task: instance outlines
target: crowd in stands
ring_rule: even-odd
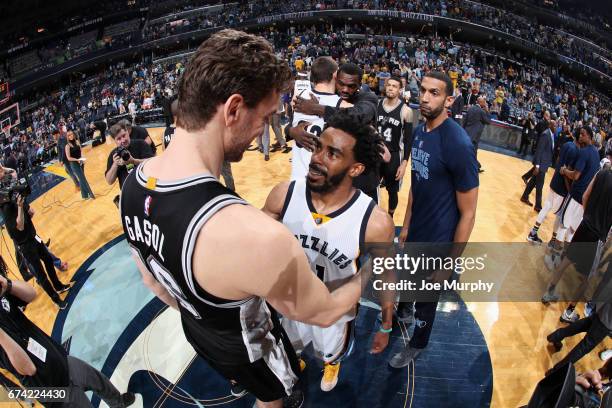
[[[532,42],[608,74],[612,70],[609,61],[610,53],[595,46],[595,48],[582,41],[575,40],[556,28],[540,25],[534,17],[520,16],[508,11],[467,0],[431,1],[421,0],[413,1],[391,0],[333,0],[329,1],[303,0],[292,2],[274,0],[265,2],[259,1],[242,2],[228,5],[222,11],[206,15],[193,15],[178,19],[149,25],[145,33],[145,38],[153,40],[163,38],[169,35],[221,26],[232,26],[260,16],[312,10],[337,9],[364,9],[393,10],[431,14],[467,21],[484,25]],[[585,33],[572,30],[577,36]],[[563,27],[570,31],[571,27]],[[605,54],[603,59],[601,53]]]
[[[364,68],[363,83],[380,95],[385,79],[391,73],[405,77],[405,94],[412,103],[417,103],[420,79],[430,69],[440,69],[448,72],[467,103],[473,103],[478,94],[486,96],[492,117],[502,120],[522,124],[529,113],[536,119],[541,117],[544,111],[550,111],[558,118],[564,118],[566,124],[574,127],[581,123],[589,123],[602,137],[609,133],[612,118],[609,99],[593,90],[565,78],[554,68],[540,66],[534,61],[512,61],[495,55],[487,50],[441,38],[424,36],[392,37],[384,26],[376,27],[354,24],[345,31],[323,24],[311,27],[294,26],[287,30],[267,29],[260,33],[273,44],[280,58],[284,59],[295,69],[307,66],[318,56],[329,55],[340,61],[354,61]],[[51,131],[62,125],[77,131],[82,139],[87,137],[87,128],[90,123],[114,116],[162,106],[163,101],[174,94],[177,80],[183,69],[184,61],[163,64],[144,63],[130,66],[120,63],[62,89],[56,93],[36,96],[21,105],[25,106],[34,101],[36,107],[22,114],[26,135],[21,135],[29,144],[29,162],[36,158],[33,151],[52,144]]]
[[[34,107],[22,113],[22,123],[19,130],[13,129],[9,137],[5,135],[0,136],[0,143],[4,150],[5,161],[12,151],[19,164],[18,168],[25,169],[33,166],[45,159],[51,159],[44,154],[56,143],[52,136],[54,130],[64,128],[74,130],[82,142],[92,138],[93,131],[91,124],[115,116],[125,114],[131,115],[138,111],[161,107],[163,99],[171,96],[176,88],[176,82],[183,69],[183,63],[167,65],[138,64],[133,66],[126,66],[123,62],[114,66],[105,67],[98,73],[53,93],[37,95],[30,101],[22,101],[22,106],[32,105]]]
[[[205,10],[178,17],[172,17],[176,13],[200,8],[212,2],[191,2],[175,9],[164,18],[156,18],[151,14],[142,25],[139,19],[113,25],[98,33],[92,38],[91,33],[83,33],[65,40],[55,41],[38,50],[36,55],[23,62],[21,57],[15,57],[17,64],[9,62],[7,67],[1,67],[13,77],[41,66],[57,65],[75,57],[106,47],[115,46],[126,46],[143,41],[140,35],[139,27],[144,27],[144,40],[148,41],[166,38],[171,35],[210,28],[225,26],[231,27],[261,16],[302,11],[332,9],[371,9],[404,11],[431,14],[477,23],[526,40],[596,69],[607,75],[612,71],[610,64],[612,53],[608,50],[590,42],[585,42],[567,35],[566,31],[583,38],[588,35],[590,31],[576,29],[568,24],[559,24],[555,27],[545,26],[539,23],[535,16],[519,15],[509,11],[468,0],[429,1],[425,0],[301,0],[289,2],[278,0],[264,1],[256,0],[249,1],[242,0],[235,2],[227,3],[211,12]],[[62,24],[75,24],[72,19]],[[122,35],[107,35],[116,31]],[[147,0],[143,0],[141,5],[148,5]],[[129,27],[126,32],[121,31],[123,27]]]

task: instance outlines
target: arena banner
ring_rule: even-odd
[[[306,18],[315,16],[315,11],[305,11],[303,12],[299,12],[291,13],[276,15],[260,17],[256,19],[256,24],[262,24],[274,22],[279,21],[286,21]]]
[[[103,20],[102,16],[98,18],[92,19],[79,24],[71,27],[67,29],[67,32],[71,32],[91,25],[99,23],[103,21]]]
[[[372,16],[378,16],[398,18],[402,19],[420,21],[433,22],[435,16],[421,13],[408,12],[389,10],[367,10],[367,15]]]
[[[382,16],[392,18],[438,24],[442,26],[447,26],[468,28],[484,33],[492,33],[513,43],[559,61],[567,58],[535,43],[495,29],[466,21],[445,17],[418,13],[382,10],[343,9],[337,10],[327,10],[298,12],[267,16],[256,18],[239,23],[235,28],[244,29],[249,29],[268,24],[294,20],[311,20],[317,18],[341,16],[358,20],[375,19]],[[199,29],[154,40],[144,41],[127,48],[106,50],[102,50],[85,55],[49,69],[40,69],[36,72],[19,79],[11,84],[12,88],[20,91],[24,88],[33,86],[62,72],[83,67],[89,64],[94,64],[112,57],[118,57],[141,50],[160,47],[185,40],[202,39],[221,29],[219,27],[204,29]],[[604,76],[606,75],[586,65],[573,65],[574,69],[585,68]]]

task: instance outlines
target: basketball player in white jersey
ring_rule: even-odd
[[[313,97],[317,99],[320,105],[335,107],[349,107],[353,105],[344,101],[335,93],[335,78],[338,67],[335,61],[330,57],[319,57],[314,62],[310,74],[310,79],[314,85],[314,90],[303,89],[295,93],[296,96],[309,99]],[[301,180],[305,178],[309,168],[311,153],[308,149],[300,145],[296,141],[296,145],[293,150],[292,163],[291,180]],[[302,127],[305,131],[317,137],[320,136],[326,123],[322,117],[295,112],[292,121],[292,127],[298,126]],[[296,79],[296,90],[298,83]]]
[[[365,242],[393,242],[394,224],[389,215],[364,193],[353,187],[353,180],[369,166],[374,166],[381,160],[377,134],[372,127],[360,125],[345,111],[340,111],[328,121],[328,126],[316,141],[316,148],[312,155],[307,178],[279,184],[270,192],[263,210],[272,217],[280,221],[288,227],[307,254],[313,275],[332,288],[353,277],[357,270],[358,258]],[[297,321],[289,317],[283,318],[283,326],[298,353],[312,342],[317,357],[324,361],[324,372],[321,384],[322,391],[330,391],[337,384],[341,359],[350,353],[352,346],[353,322],[357,313],[355,309],[344,315],[331,326],[324,328]],[[385,330],[386,335],[392,330]]]
[[[146,285],[163,301],[180,312],[184,334],[201,358],[225,378],[238,383],[255,396],[259,408],[281,408],[285,397],[294,396],[293,401],[285,401],[285,407],[299,407],[303,398],[296,400],[295,386],[298,378],[299,364],[289,340],[279,322],[276,311],[291,319],[315,325],[329,326],[350,311],[359,300],[361,289],[360,273],[332,292],[312,273],[304,251],[289,230],[246,202],[218,181],[223,161],[239,161],[252,141],[263,132],[270,116],[277,111],[279,94],[287,88],[290,78],[289,67],[276,57],[271,45],[261,37],[233,30],[223,30],[213,35],[198,48],[182,76],[179,85],[179,111],[175,135],[164,153],[145,162],[130,174],[123,185],[120,208],[124,231]]]

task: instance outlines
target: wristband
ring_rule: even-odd
[[[386,329],[385,330],[382,326],[379,328],[379,332],[381,332],[387,334],[391,332],[392,332],[392,328]]]

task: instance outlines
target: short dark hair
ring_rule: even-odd
[[[358,77],[359,81],[361,81],[362,75],[362,71],[360,67],[356,64],[352,63],[345,63],[339,66],[338,73],[345,73],[345,74]]]
[[[387,81],[392,80],[397,81],[400,85],[401,87],[402,82],[400,77],[398,76],[393,75],[387,79]]]
[[[373,169],[381,162],[383,150],[380,143],[381,139],[375,129],[369,125],[364,125],[354,119],[350,114],[343,110],[338,110],[335,114],[330,117],[326,124],[326,128],[330,127],[341,130],[353,137],[356,141],[353,151],[356,161],[365,165],[366,170]]]
[[[582,126],[582,130],[583,128],[587,133],[589,135],[590,139],[593,139],[594,135],[592,128],[589,126]]]
[[[330,82],[333,78],[334,73],[338,70],[338,65],[332,58],[327,56],[323,56],[316,59],[313,63],[311,68],[310,79],[312,83],[316,84],[324,82]]]
[[[454,88],[453,83],[450,77],[445,73],[440,71],[434,70],[432,70],[425,74],[423,78],[428,77],[439,80],[445,82],[445,88],[446,96],[452,96],[454,93]]]
[[[261,37],[230,29],[225,29],[216,33],[201,44],[188,64],[179,82],[178,89],[178,126],[190,131],[201,129],[208,123],[217,110],[219,105],[224,103],[233,94],[241,94],[247,107],[253,108],[274,91],[285,91],[288,87],[291,75],[288,65],[276,56],[270,43]]]

